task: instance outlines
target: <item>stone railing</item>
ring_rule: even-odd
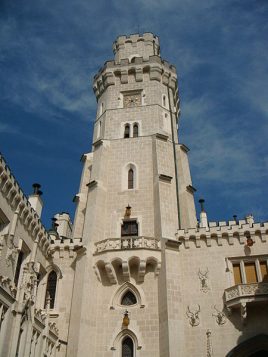
[[[261,295],[266,295],[267,300],[268,298],[268,283],[253,283],[249,284],[239,284],[231,287],[225,290],[225,300],[227,304],[232,302],[237,299],[257,297]]]
[[[95,254],[100,253],[106,251],[122,250],[135,249],[143,249],[156,250],[160,250],[160,242],[158,239],[151,237],[146,237],[142,236],[140,237],[133,237],[113,238],[109,238],[95,243],[96,251],[95,249]]]

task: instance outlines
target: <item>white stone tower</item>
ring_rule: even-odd
[[[196,216],[186,146],[178,143],[177,131],[179,111],[177,76],[175,68],[161,58],[158,37],[150,33],[118,37],[113,46],[115,60],[106,62],[94,79],[94,91],[98,102],[96,120],[94,125],[93,152],[83,156],[84,166],[79,193],[76,197],[77,205],[74,227],[74,238],[81,238],[85,249],[77,258],[68,347],[68,356],[121,356],[121,348],[133,348],[137,356],[160,356],[168,355],[169,339],[176,338],[173,331],[175,314],[169,310],[169,296],[166,290],[167,278],[165,252],[162,248],[167,240],[173,240],[176,246],[175,235],[178,229],[196,226]],[[128,328],[122,325],[122,320],[127,307],[130,321]]]

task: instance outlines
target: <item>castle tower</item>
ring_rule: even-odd
[[[76,197],[77,207],[74,225],[74,238],[81,238],[85,249],[77,257],[68,347],[68,356],[121,356],[121,349],[133,349],[137,356],[169,356],[169,339],[178,338],[174,333],[174,327],[179,325],[179,320],[169,307],[169,297],[166,289],[167,281],[167,265],[164,247],[167,241],[173,241],[176,246],[175,234],[178,229],[196,227],[196,216],[186,146],[179,143],[177,134],[179,110],[178,90],[176,68],[161,58],[159,41],[158,37],[150,33],[121,36],[113,43],[114,60],[106,62],[95,77],[93,87],[97,101],[97,112],[94,127],[92,152],[83,156],[84,165],[79,192]]]

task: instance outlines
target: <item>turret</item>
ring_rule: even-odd
[[[150,33],[145,33],[142,35],[138,34],[134,34],[129,36],[119,36],[115,41],[113,45],[113,49],[115,56],[115,61],[118,62],[122,59],[128,58],[131,62],[134,57],[141,57],[145,60],[149,60],[149,56],[160,55],[160,48],[159,41],[158,37]]]

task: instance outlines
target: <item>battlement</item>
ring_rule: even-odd
[[[175,66],[155,55],[153,55],[146,59],[135,56],[131,62],[128,58],[122,59],[117,63],[114,61],[107,61],[94,77],[93,89],[97,99],[101,96],[108,86],[115,84],[116,78],[120,78],[121,85],[129,82],[129,74],[134,74],[136,82],[143,82],[144,78],[144,72],[149,73],[150,80],[156,80],[170,87],[175,92],[177,85],[177,75]]]
[[[223,240],[227,241],[228,245],[232,245],[236,242],[243,245],[245,244],[247,239],[250,238],[252,239],[254,243],[258,241],[263,243],[267,242],[268,236],[268,222],[260,223],[249,223],[245,220],[240,220],[237,222],[233,221],[223,222],[210,222],[209,226],[208,228],[204,227],[203,228],[199,227],[195,228],[183,229],[177,231],[176,236],[179,242],[183,244],[186,249],[190,247],[189,242],[193,242],[196,248],[200,248],[200,241],[205,241],[207,247],[211,246],[214,240],[218,246],[223,245]]]
[[[113,46],[113,51],[115,55],[115,61],[117,62],[123,59],[129,58],[130,60],[135,57],[142,57],[146,59],[153,55],[160,55],[160,49],[159,38],[155,35],[151,33],[147,32],[143,34],[134,34],[127,36],[120,36],[114,41]]]

